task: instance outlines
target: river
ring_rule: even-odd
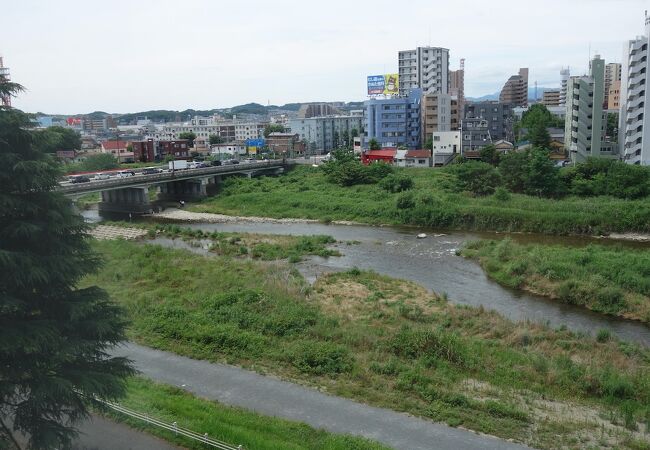
[[[231,223],[197,223],[182,225],[197,229],[212,231],[302,235],[329,235],[340,241],[336,246],[343,256],[330,258],[312,257],[296,266],[309,282],[313,282],[317,276],[328,272],[346,270],[354,267],[373,270],[378,273],[415,282],[439,294],[446,293],[451,302],[483,307],[494,310],[515,321],[528,320],[556,327],[565,326],[570,329],[594,335],[601,329],[606,329],[622,339],[650,346],[650,328],[641,323],[598,314],[585,309],[516,290],[506,288],[489,279],[477,262],[456,256],[456,252],[466,241],[483,237],[500,238],[508,236],[517,241],[530,242],[551,242],[577,246],[593,243],[608,245],[628,245],[647,248],[647,243],[624,243],[588,238],[546,236],[514,233],[510,234],[451,232],[439,232],[411,228],[346,225],[328,225],[316,223],[255,223],[243,221]],[[172,245],[185,247],[181,242],[173,243],[160,240],[160,244],[168,246]],[[426,239],[417,239],[417,233],[427,233]],[[93,217],[92,212],[85,212],[86,217]]]

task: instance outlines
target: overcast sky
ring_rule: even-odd
[[[608,62],[621,62],[624,42],[644,32],[644,12],[650,0],[548,0],[534,3],[524,0],[477,1],[387,0],[358,1],[354,0],[259,0],[107,1],[69,0],[65,1],[3,0],[0,28],[0,52],[14,79],[29,90],[14,101],[14,106],[29,112],[43,111],[49,113],[130,112],[154,109],[210,109],[252,102],[278,104],[291,102],[364,100],[367,75],[397,72],[397,51],[427,45],[450,48],[452,69],[457,69],[460,58],[466,58],[466,96],[478,96],[499,91],[507,78],[521,67],[530,67],[530,86],[558,86],[561,66],[570,66],[572,74],[583,74],[588,66],[589,50],[600,53]]]

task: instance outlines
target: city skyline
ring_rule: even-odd
[[[643,32],[643,10],[648,8],[649,0],[620,0],[613,9],[610,2],[599,0],[581,0],[569,3],[550,1],[532,12],[511,0],[487,7],[475,1],[461,0],[450,7],[419,1],[409,3],[410,10],[396,15],[394,3],[381,0],[354,4],[332,1],[325,8],[286,0],[269,5],[254,1],[239,2],[235,5],[219,5],[198,1],[187,2],[180,10],[170,2],[114,2],[109,5],[95,4],[92,14],[78,1],[67,2],[65,7],[37,1],[11,5],[0,33],[0,51],[15,80],[28,89],[15,100],[13,105],[27,111],[57,114],[79,114],[99,110],[114,113],[160,109],[184,110],[221,108],[252,102],[280,105],[293,102],[365,100],[366,75],[397,72],[397,51],[429,45],[450,48],[450,69],[457,69],[460,57],[466,59],[465,96],[477,97],[499,91],[510,75],[517,73],[520,67],[530,67],[529,87],[559,87],[561,67],[571,66],[572,76],[587,73],[589,57],[598,53],[608,62],[621,62],[624,43]]]

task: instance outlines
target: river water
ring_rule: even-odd
[[[650,346],[650,328],[641,323],[597,314],[585,309],[504,287],[489,279],[479,265],[474,261],[457,256],[456,252],[466,241],[483,237],[498,238],[508,236],[515,240],[525,242],[550,242],[576,246],[581,246],[596,242],[605,245],[628,245],[647,248],[647,244],[615,242],[588,238],[563,237],[522,234],[469,233],[461,232],[438,232],[413,228],[331,225],[308,223],[235,222],[231,223],[202,223],[186,224],[191,228],[211,231],[303,235],[329,235],[340,241],[336,246],[343,256],[330,258],[312,257],[297,266],[310,283],[319,275],[330,272],[346,270],[354,267],[373,270],[378,273],[415,282],[439,294],[446,293],[451,302],[483,307],[494,310],[515,321],[528,320],[556,327],[565,326],[571,330],[584,332],[594,335],[599,329],[606,329],[623,339]],[[187,247],[180,242],[175,244],[159,241],[161,245]],[[426,239],[417,239],[417,233],[427,233]]]

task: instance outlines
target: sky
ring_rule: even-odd
[[[0,24],[0,52],[15,81],[28,88],[12,105],[25,111],[55,114],[81,114],[99,110],[116,114],[157,109],[181,110],[222,108],[251,102],[277,104],[319,101],[360,101],[366,98],[366,76],[397,72],[397,51],[428,45],[450,48],[450,69],[457,69],[461,58],[465,58],[465,96],[479,96],[499,91],[507,78],[521,67],[530,67],[529,86],[559,87],[559,70],[569,65],[573,76],[586,73],[590,56],[598,53],[608,62],[621,62],[625,41],[644,33],[644,10],[649,9],[650,0],[548,0],[533,3],[525,0],[450,0],[371,0],[264,0],[102,1],[0,0],[3,18]]]

